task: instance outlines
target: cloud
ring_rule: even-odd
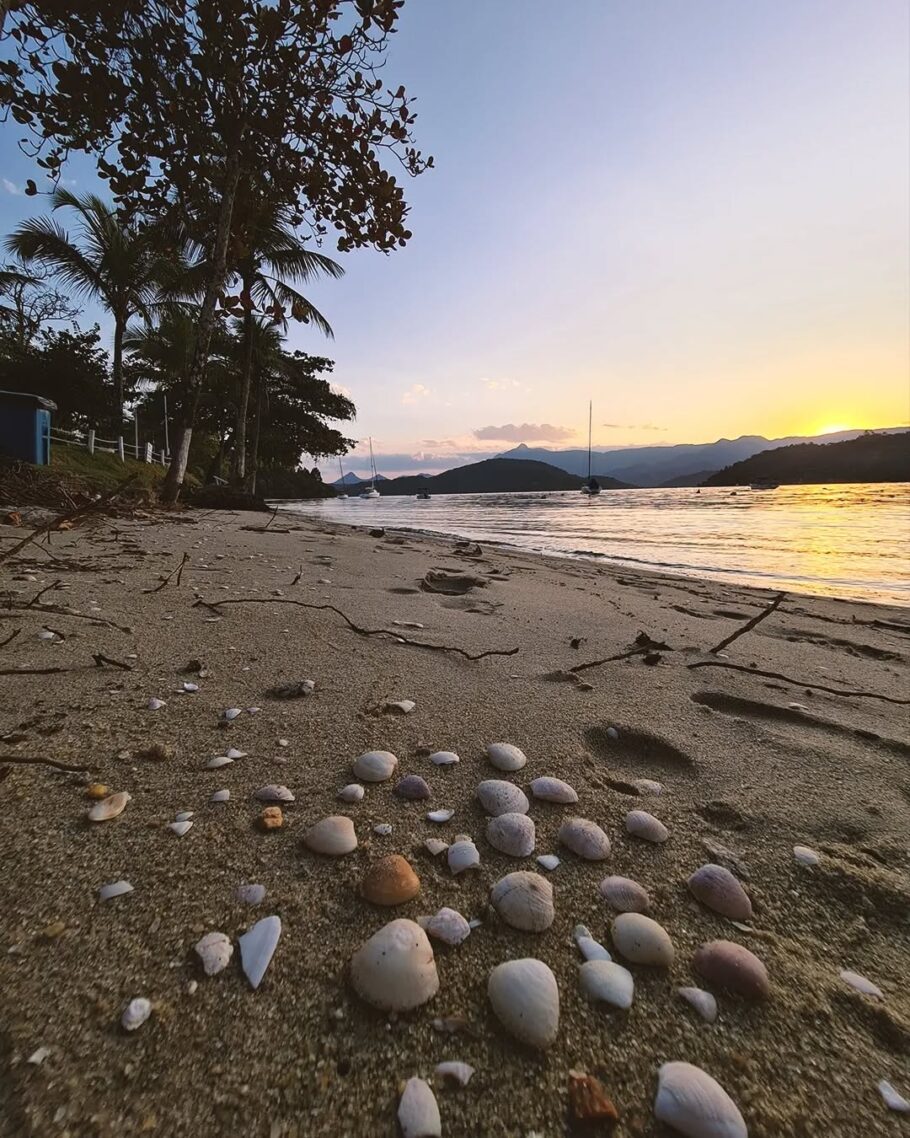
[[[430,395],[430,389],[419,383],[415,383],[401,396],[401,403],[405,405],[411,405]]]
[[[474,436],[481,440],[510,441],[515,443],[533,441],[557,442],[566,440],[574,437],[575,431],[569,428],[547,424],[532,424],[526,423],[517,425],[509,423],[501,426],[486,426],[473,431]]]
[[[20,195],[22,192],[18,186],[7,178],[3,177],[0,182],[6,192],[12,195]]]
[[[488,390],[495,391],[510,390],[520,388],[521,386],[520,382],[516,380],[506,378],[500,379],[481,377],[480,382],[486,386]]]
[[[607,423],[600,424],[603,428],[621,430],[631,430],[665,432],[670,428],[651,424],[636,425]]]
[[[348,398],[352,398],[352,393],[350,389],[343,384],[335,382],[330,383],[330,390],[335,394]]]

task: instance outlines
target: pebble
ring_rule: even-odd
[[[266,895],[266,890],[264,886],[260,884],[243,884],[235,889],[235,895],[238,901],[251,906],[255,906],[261,903],[264,899]]]
[[[540,855],[536,858],[537,863],[541,865],[545,869],[549,871],[553,871],[561,864],[561,860],[556,855],[550,854],[546,854]]]
[[[147,1021],[152,1011],[152,1006],[149,1000],[143,997],[132,999],[123,1012],[121,1018],[121,1024],[126,1031],[134,1031]]]
[[[601,1082],[594,1077],[577,1070],[570,1070],[568,1078],[568,1090],[570,1111],[573,1118],[583,1126],[602,1122],[611,1127],[620,1117],[615,1106],[608,1096]]]
[[[374,825],[373,830],[377,835],[384,836],[388,836],[392,834],[393,830],[392,824],[384,823],[381,823]]]
[[[269,806],[264,808],[259,820],[262,829],[268,831],[277,829],[282,827],[284,820],[280,806]]]

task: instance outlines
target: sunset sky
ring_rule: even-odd
[[[314,288],[310,295],[335,327],[336,341],[327,345],[306,327],[292,330],[291,344],[337,360],[335,376],[358,404],[354,436],[373,436],[380,471],[437,470],[524,442],[558,446],[586,444],[588,400],[593,398],[595,446],[709,441],[721,436],[811,434],[836,428],[899,425],[910,420],[910,79],[906,0],[774,0],[754,5],[718,0],[574,0],[558,5],[540,0],[408,0],[386,74],[418,96],[418,141],[438,167],[407,186],[413,242],[389,257],[367,251],[344,257],[346,278]],[[33,169],[15,150],[15,130],[0,133],[0,226],[5,231],[39,207],[18,191]],[[89,166],[71,169],[78,188],[90,188]],[[365,470],[359,449],[348,465]]]

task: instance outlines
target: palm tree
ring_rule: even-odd
[[[162,257],[151,234],[124,220],[113,207],[94,194],[76,195],[66,189],[58,188],[51,197],[53,209],[72,208],[78,215],[78,229],[74,238],[51,216],[37,217],[23,223],[5,242],[6,249],[26,263],[37,263],[54,272],[76,295],[100,300],[114,318],[113,359],[112,374],[116,398],[115,434],[121,434],[123,415],[123,341],[129,319],[137,315],[147,316],[157,297],[157,285],[164,267]]]

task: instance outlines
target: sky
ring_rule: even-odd
[[[437,167],[406,185],[413,240],[390,256],[367,250],[341,256],[345,278],[312,286],[308,294],[335,327],[333,343],[306,326],[291,327],[290,345],[335,359],[334,379],[357,404],[357,419],[345,429],[360,441],[344,469],[367,470],[366,439],[371,435],[381,473],[439,470],[501,452],[520,442],[557,447],[587,445],[588,401],[592,399],[595,448],[700,442],[749,433],[772,437],[910,422],[910,9],[905,0],[773,0],[754,5],[718,0],[496,0],[407,0],[384,76],[417,96],[417,143]],[[15,130],[0,131],[0,230],[42,207],[19,191],[32,166],[15,148]],[[93,184],[85,162],[65,172],[78,189]]]

